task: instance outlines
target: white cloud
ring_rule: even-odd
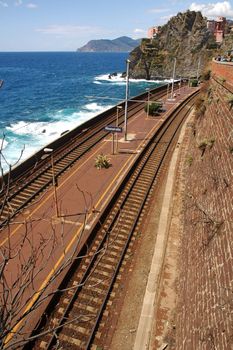
[[[210,3],[206,4],[202,4],[192,3],[190,7],[190,10],[195,11],[201,11],[204,16],[208,17],[212,17],[223,16],[229,18],[233,18],[233,9],[230,2],[228,1],[224,1],[222,2]]]
[[[21,6],[23,3],[23,1],[21,0],[16,0],[15,2],[15,6]]]
[[[6,2],[0,1],[0,6],[7,8],[8,6],[8,4]]]
[[[28,3],[26,6],[27,8],[31,9],[35,9],[39,6],[36,4],[32,3]]]
[[[35,29],[37,30],[36,31],[44,34],[57,36],[58,37],[83,37],[92,35],[93,36],[94,36],[102,35],[107,32],[100,28],[88,26],[67,25],[49,25],[48,27]]]
[[[138,33],[143,33],[146,31],[144,29],[140,29],[136,28],[136,30],[135,28],[133,32],[137,34]]]
[[[155,9],[150,9],[149,12],[151,13],[155,13],[159,14],[162,13],[170,11],[168,10],[170,9],[162,8],[153,8]]]
[[[161,21],[164,23],[168,22],[172,17],[177,16],[174,14],[170,14],[165,16],[160,17]]]
[[[143,29],[137,28],[133,30],[133,34],[134,32],[133,37],[135,39],[139,39],[147,36],[147,31]]]

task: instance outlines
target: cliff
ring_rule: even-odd
[[[76,50],[79,52],[128,52],[132,51],[135,47],[139,45],[140,41],[141,40],[135,40],[125,36],[121,37],[120,37],[113,40],[107,39],[93,40],[89,41],[86,45]]]
[[[205,66],[207,61],[212,57],[214,51],[217,47],[213,34],[209,32],[206,26],[206,18],[204,18],[200,12],[190,11],[183,13],[178,13],[177,16],[171,18],[166,25],[162,26],[159,34],[153,39],[143,39],[140,46],[133,50],[130,55],[131,65],[131,69],[130,73],[133,78],[143,78],[150,79],[158,76],[165,77],[171,77],[173,69],[174,59],[176,56],[177,62],[176,75],[185,77],[196,76],[199,57],[201,57],[201,68]]]

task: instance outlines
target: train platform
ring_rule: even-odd
[[[161,124],[179,104],[197,89],[184,86],[173,100],[163,99],[163,105],[164,111],[159,116],[149,117],[143,109],[128,120],[128,129],[126,141],[123,133],[117,134],[117,143],[115,133],[114,148],[113,148],[113,135],[106,133],[106,137],[88,152],[59,178],[56,187],[51,186],[11,222],[10,226],[1,232],[0,244],[1,248],[6,254],[11,253],[7,263],[6,273],[13,297],[20,298],[15,301],[21,305],[16,319],[25,313],[29,313],[30,323],[27,316],[14,324],[13,332],[22,334],[24,338],[32,331],[50,299],[50,295],[56,290],[65,274],[70,263],[85,244],[91,231],[99,220],[102,213],[120,186],[122,181],[147,143]],[[96,169],[95,160],[99,154],[104,154],[109,158],[111,166],[107,169]],[[6,338],[10,343],[14,338],[13,333]],[[42,304],[38,301],[42,294],[44,299]],[[20,289],[24,290],[23,294],[18,294]]]

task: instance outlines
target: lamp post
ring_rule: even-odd
[[[175,99],[174,98],[174,81],[175,77],[176,63],[176,58],[174,58],[174,62],[173,73],[172,83],[171,96],[171,100]]]
[[[44,158],[50,154],[51,155],[51,159],[52,175],[52,180],[54,191],[54,198],[55,202],[56,216],[59,217],[58,204],[57,197],[57,193],[56,189],[57,185],[55,177],[54,165],[54,161],[53,154],[54,149],[50,148],[44,148],[44,150],[43,150],[45,154],[44,156],[45,156]],[[43,155],[42,158],[43,160]]]
[[[150,96],[150,88],[146,88],[147,93],[148,91],[147,105],[147,117],[146,117],[148,120],[149,116],[149,110]]]
[[[181,82],[182,80],[180,76],[179,87],[179,94],[178,92],[179,96],[181,92]]]
[[[117,114],[116,123],[116,127],[120,126],[119,125],[119,110],[120,110],[124,107],[120,106],[117,106]],[[118,136],[116,132],[116,152],[118,152]]]
[[[199,57],[197,69],[197,81],[199,84],[199,74],[201,61],[201,57]]]
[[[169,97],[169,95],[170,81],[169,83],[168,81],[167,88],[167,101]]]
[[[127,66],[126,75],[126,88],[125,105],[125,118],[124,122],[125,136],[125,141],[127,141],[127,120],[128,106],[128,102],[129,86],[129,67],[130,61],[128,58],[126,61]]]

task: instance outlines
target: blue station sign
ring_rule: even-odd
[[[103,129],[106,131],[114,133],[121,133],[122,131],[122,127],[118,127],[109,125],[110,126],[107,126]]]

